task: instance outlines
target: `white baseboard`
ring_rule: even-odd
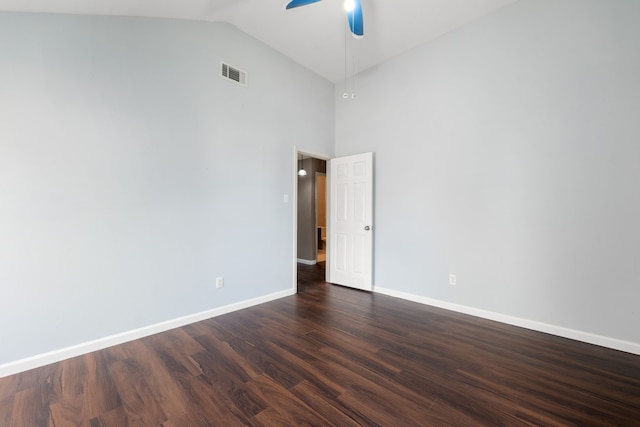
[[[594,334],[572,329],[502,314],[448,302],[429,298],[394,290],[380,287],[375,287],[374,292],[415,302],[478,317],[528,329],[588,343],[626,352],[633,354],[640,355],[640,343],[636,343]]]
[[[205,311],[129,331],[61,349],[37,355],[31,357],[0,365],[0,378],[22,372],[109,347],[155,334],[239,310],[296,294],[295,288],[283,291]]]
[[[306,265],[316,265],[317,263],[317,261],[315,260],[309,260],[297,258],[297,262]]]

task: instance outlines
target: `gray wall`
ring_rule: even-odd
[[[375,286],[634,343],[640,343],[640,57],[640,3],[636,0],[523,0],[356,77],[357,99],[344,102],[339,96],[341,84],[336,85],[336,155],[346,155],[369,151],[376,152]],[[448,286],[448,273],[457,273],[457,287]]]
[[[0,364],[284,290],[293,289],[293,205],[283,203],[285,193],[291,196],[294,187],[293,146],[305,134],[305,147],[318,153],[333,154],[333,85],[228,25],[153,19],[40,15],[0,13],[0,287],[2,298],[0,324]],[[218,77],[221,59],[249,72],[249,88],[243,88]],[[225,288],[215,290],[215,276],[225,275]]]
[[[298,206],[297,229],[297,258],[302,260],[311,261],[315,261],[317,252],[316,248],[317,242],[316,211],[316,173],[326,173],[326,161],[313,158],[305,158],[304,164],[307,175],[303,177],[298,176]]]

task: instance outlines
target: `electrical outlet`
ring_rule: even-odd
[[[224,280],[222,276],[216,278],[216,288],[220,288],[224,287]]]
[[[449,285],[454,286],[456,285],[456,275],[454,274],[450,274],[449,277]]]

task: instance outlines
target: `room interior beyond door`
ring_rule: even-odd
[[[326,209],[326,170],[327,164],[326,160],[300,154],[298,156],[297,171],[297,252],[296,256],[298,265],[315,266],[321,263],[317,268],[324,268],[324,262],[326,258],[327,228],[326,220],[327,216]]]

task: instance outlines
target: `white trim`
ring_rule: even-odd
[[[292,245],[293,249],[292,254],[293,258],[292,267],[292,287],[297,293],[297,250],[298,252],[297,244],[298,234],[297,236],[298,217],[297,213],[298,201],[298,177],[297,173],[299,152],[297,146],[294,145],[293,150],[293,171],[294,177],[292,181],[293,185],[292,197],[289,199],[293,202],[291,207],[293,215],[292,228],[292,234],[293,238]]]
[[[316,265],[317,263],[318,262],[314,259],[315,260],[309,260],[297,258],[297,263],[300,263],[306,265]]]
[[[296,294],[296,288],[270,294],[244,301],[163,322],[91,341],[62,349],[56,350],[0,365],[0,378],[43,366],[127,342],[211,318],[292,295]]]
[[[376,286],[374,292],[415,302],[448,310],[499,322],[532,330],[601,346],[634,354],[640,355],[640,344],[572,329],[517,317],[448,302],[434,299]]]
[[[309,157],[321,160],[328,161],[332,159],[332,157],[314,152],[311,151],[301,150],[300,149],[299,154]]]

